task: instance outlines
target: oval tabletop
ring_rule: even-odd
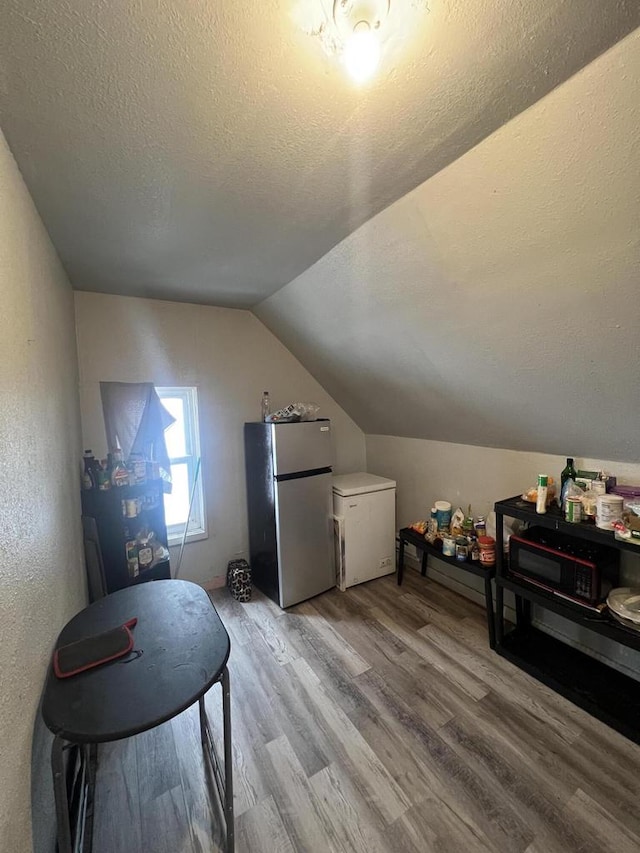
[[[53,733],[76,743],[99,743],[131,736],[151,728],[173,717],[191,705],[218,680],[226,664],[230,650],[229,637],[206,591],[194,583],[178,580],[160,580],[128,587],[95,602],[72,618],[59,635],[56,648],[116,627],[135,617],[139,620],[133,630],[134,652],[139,652],[65,679],[57,679],[50,665],[42,707],[43,720]]]

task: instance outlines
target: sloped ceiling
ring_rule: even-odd
[[[366,432],[612,460],[637,461],[640,457],[640,77],[640,29],[458,160],[361,227],[310,269],[259,306],[256,313],[294,353]]]
[[[295,11],[311,9],[315,0],[135,0],[3,0],[0,13],[0,123],[75,288],[244,307],[254,304],[297,276],[362,223],[451,162],[583,66],[640,23],[639,0],[433,0],[401,50],[388,56],[373,86],[358,91],[295,22]],[[393,9],[412,5],[408,0],[392,0]]]

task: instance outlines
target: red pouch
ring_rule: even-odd
[[[133,647],[134,640],[130,629],[136,626],[137,618],[132,618],[122,625],[118,627],[94,636],[83,639],[56,649],[53,654],[53,668],[55,675],[59,678],[69,677],[116,659],[129,653]]]

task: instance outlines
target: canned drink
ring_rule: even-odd
[[[443,547],[442,552],[444,556],[455,557],[456,553],[456,543],[454,538],[450,537],[445,537],[442,539]]]
[[[565,521],[572,523],[579,523],[582,519],[582,502],[580,497],[569,497],[566,499],[565,514]]]
[[[456,559],[461,562],[467,561],[468,551],[468,540],[464,537],[458,537],[456,540],[455,553]]]

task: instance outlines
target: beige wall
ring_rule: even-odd
[[[247,556],[247,524],[244,473],[243,423],[258,419],[262,390],[269,390],[274,409],[293,401],[314,401],[320,405],[320,416],[332,418],[337,473],[365,469],[364,434],[291,354],[253,315],[246,311],[79,292],[75,293],[83,439],[85,446],[103,455],[106,451],[99,387],[100,380],[127,381],[152,381],[158,385],[198,385],[199,395],[202,465],[209,535],[207,540],[187,544],[180,577],[204,583],[225,573],[228,560],[238,555]]]
[[[495,501],[516,495],[535,483],[538,473],[547,473],[558,481],[567,457],[536,453],[505,450],[425,440],[376,435],[366,435],[368,468],[370,472],[395,479],[397,483],[397,522],[399,529],[414,520],[427,519],[434,500],[445,499],[465,510],[470,503],[474,514],[489,514]],[[540,612],[536,615],[547,628],[574,643],[584,647],[640,678],[640,654],[609,643],[551,614]],[[430,560],[429,572],[434,578],[482,604],[482,581],[461,570],[454,569],[437,560]],[[640,483],[640,463],[621,463],[598,459],[576,457],[576,467],[588,470],[604,470],[617,476],[621,483]],[[622,554],[622,583],[640,587],[640,547],[637,554]]]
[[[85,584],[81,548],[79,493],[79,425],[72,292],[5,141],[0,132],[0,282],[3,303],[0,318],[0,558],[0,723],[1,727],[0,796],[0,850],[15,853],[32,850],[30,774],[34,720],[53,643],[62,626],[85,602]],[[37,769],[35,783],[52,784],[47,763]],[[33,802],[36,820],[45,819],[43,803]]]

